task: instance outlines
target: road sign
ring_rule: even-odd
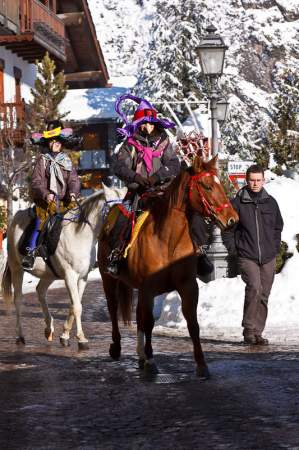
[[[230,180],[236,189],[238,190],[243,187],[246,183],[246,172],[249,166],[250,167],[253,163],[254,162],[249,160],[243,161],[237,160],[235,161],[228,161],[228,175]]]

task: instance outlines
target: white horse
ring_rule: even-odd
[[[82,201],[79,208],[68,211],[63,218],[60,238],[54,255],[50,257],[50,261],[55,270],[56,275],[41,257],[37,257],[31,273],[40,279],[36,289],[43,312],[46,325],[45,334],[48,341],[52,341],[54,332],[53,318],[49,311],[46,299],[46,294],[49,287],[56,279],[64,279],[70,298],[69,314],[64,324],[63,332],[60,337],[60,341],[63,346],[69,345],[70,333],[74,320],[76,321],[78,345],[79,349],[88,349],[88,341],[83,332],[81,319],[82,313],[82,298],[86,284],[89,271],[93,268],[96,260],[96,248],[97,240],[101,231],[104,218],[104,209],[109,203],[113,203],[124,196],[124,190],[103,189],[93,194]],[[21,322],[22,287],[24,271],[21,264],[22,258],[18,250],[18,245],[21,237],[30,220],[30,209],[17,212],[10,226],[7,234],[8,240],[8,257],[2,281],[2,292],[5,302],[12,301],[12,285],[14,289],[13,297],[16,310],[16,342],[25,344],[25,340]]]

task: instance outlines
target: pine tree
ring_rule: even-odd
[[[290,138],[289,131],[298,131],[297,116],[298,112],[299,92],[299,75],[294,69],[288,68],[283,71],[279,78],[277,87],[279,92],[274,101],[272,109],[273,113],[272,120],[274,121],[270,124],[268,137],[269,141],[270,149],[273,153],[274,159],[276,161],[278,171],[284,168],[289,169],[293,168],[298,163],[299,157],[299,142]]]
[[[156,18],[151,31],[151,40],[148,52],[142,67],[139,71],[141,75],[136,86],[135,91],[138,95],[144,96],[154,102],[162,102],[166,100],[170,102],[181,102],[190,96],[198,100],[202,99],[199,71],[196,65],[196,56],[195,49],[200,41],[201,27],[202,22],[195,0],[179,0],[175,2],[172,0],[165,0],[163,1],[158,1],[156,5],[157,11]],[[182,118],[186,117],[187,113],[183,105],[175,105],[174,108],[176,113]]]
[[[67,92],[67,86],[66,86],[63,72],[55,73],[56,66],[54,61],[50,58],[48,53],[47,53],[39,64],[37,61],[37,78],[35,82],[34,89],[31,89],[33,100],[29,102],[31,114],[30,120],[28,124],[30,131],[41,132],[45,129],[45,122],[57,119],[59,120],[64,118],[69,113],[60,114],[58,109],[59,105],[64,98]]]

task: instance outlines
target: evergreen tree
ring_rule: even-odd
[[[247,119],[245,115],[240,114],[239,103],[237,109],[233,104],[228,118],[224,124],[221,128],[221,132],[222,140],[224,148],[229,154],[233,155],[237,154],[241,159],[250,159],[252,150],[249,137],[244,130],[246,130],[246,125]]]
[[[299,157],[299,142],[290,138],[289,133],[291,131],[298,131],[297,116],[298,112],[299,92],[299,75],[295,70],[288,68],[283,71],[278,80],[277,87],[279,92],[274,101],[272,109],[273,113],[272,120],[274,121],[270,125],[268,139],[269,139],[270,151],[273,152],[274,160],[276,161],[278,171],[284,168],[288,169],[292,168],[298,163]]]
[[[58,109],[59,105],[64,98],[67,92],[67,86],[66,86],[63,72],[55,73],[56,66],[54,61],[50,58],[47,52],[41,62],[37,62],[37,78],[35,82],[34,89],[31,89],[33,100],[29,102],[31,114],[31,117],[28,123],[29,131],[42,132],[45,128],[45,122],[57,119],[59,120],[64,118],[69,113],[60,114]]]
[[[157,11],[156,18],[151,31],[151,40],[148,52],[142,67],[139,71],[140,75],[135,91],[139,95],[144,96],[154,102],[162,102],[166,100],[170,102],[180,102],[190,96],[198,100],[202,98],[199,71],[197,67],[195,49],[200,41],[201,27],[202,20],[195,0],[179,0],[175,2],[172,0],[165,0],[163,1],[158,1],[156,5]],[[178,115],[182,118],[187,115],[183,105],[172,105]]]

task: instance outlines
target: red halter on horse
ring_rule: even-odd
[[[204,217],[214,220],[223,230],[238,222],[238,216],[226,196],[217,174],[217,158],[205,163],[197,156],[192,167],[178,175],[166,191],[164,196],[156,200],[151,208],[150,212],[128,254],[127,260],[123,263],[119,274],[116,278],[106,273],[107,259],[109,252],[108,237],[104,232],[99,241],[99,265],[112,323],[112,337],[113,343],[110,347],[110,355],[115,359],[119,358],[121,351],[121,338],[118,326],[117,308],[119,303],[125,321],[130,321],[130,315],[132,307],[132,294],[133,288],[138,289],[137,321],[138,341],[137,350],[141,367],[145,367],[153,372],[157,370],[153,357],[151,340],[154,323],[153,312],[153,301],[154,297],[163,293],[177,290],[182,300],[182,309],[194,347],[194,357],[197,364],[197,371],[199,376],[208,377],[209,373],[201,347],[197,317],[198,287],[196,280],[196,270],[197,260],[189,232],[188,216],[194,211],[199,211]]]

